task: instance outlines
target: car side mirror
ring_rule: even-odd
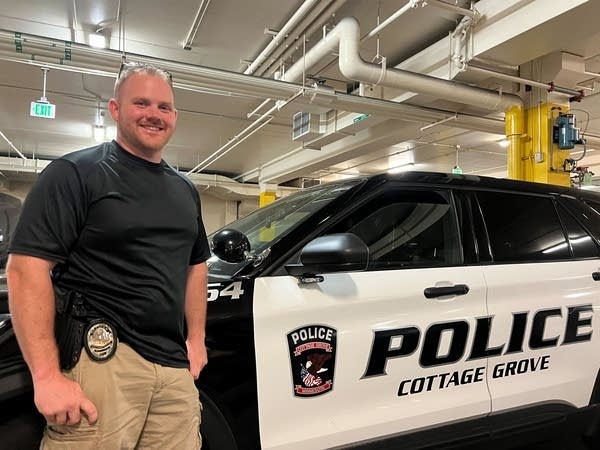
[[[369,250],[366,244],[357,236],[351,233],[340,233],[319,237],[309,242],[301,251],[300,258],[301,264],[289,264],[284,267],[289,274],[303,279],[314,278],[317,274],[321,274],[339,272],[362,271],[367,269],[369,257]],[[310,281],[320,281],[318,278]]]
[[[245,234],[233,229],[223,229],[215,234],[212,238],[212,243],[211,247],[214,254],[222,260],[231,263],[239,263],[247,260],[247,256],[250,251],[250,243]]]

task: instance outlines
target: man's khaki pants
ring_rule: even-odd
[[[125,344],[119,343],[116,354],[107,362],[96,362],[90,359],[84,349],[78,364],[64,375],[79,383],[85,394],[95,405],[98,410],[98,422],[91,427],[84,415],[78,426],[66,426],[48,425],[40,448],[44,450],[80,450],[95,449],[108,450],[151,449],[196,450],[200,448],[199,424],[200,420],[200,402],[193,378],[188,369],[166,367],[147,361]]]

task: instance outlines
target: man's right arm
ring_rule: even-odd
[[[78,384],[64,377],[60,370],[58,352],[54,332],[55,303],[50,271],[55,263],[36,257],[12,253],[9,257],[6,269],[11,317],[15,333],[24,358],[31,372],[35,390],[35,402],[38,409],[46,418],[49,423],[73,425],[80,422],[80,412],[84,413],[92,424],[97,420],[97,412],[95,406],[86,398]]]

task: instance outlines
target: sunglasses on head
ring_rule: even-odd
[[[117,79],[121,79],[122,75],[126,72],[131,70],[140,69],[150,69],[166,75],[170,83],[172,83],[173,78],[171,73],[166,70],[153,65],[141,62],[133,61],[122,61],[118,74]]]

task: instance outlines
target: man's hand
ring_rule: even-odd
[[[85,415],[89,424],[94,426],[98,417],[98,413],[94,404],[86,397],[78,383],[70,380],[60,373],[59,373],[47,379],[38,380],[34,383],[35,403],[39,411],[46,419],[49,424],[64,425],[76,425],[80,423],[81,419],[81,412]]]
[[[194,378],[194,379],[198,379],[201,371],[208,362],[206,346],[205,347],[204,339],[197,339],[187,338],[186,343],[188,357],[190,364],[190,371]]]

